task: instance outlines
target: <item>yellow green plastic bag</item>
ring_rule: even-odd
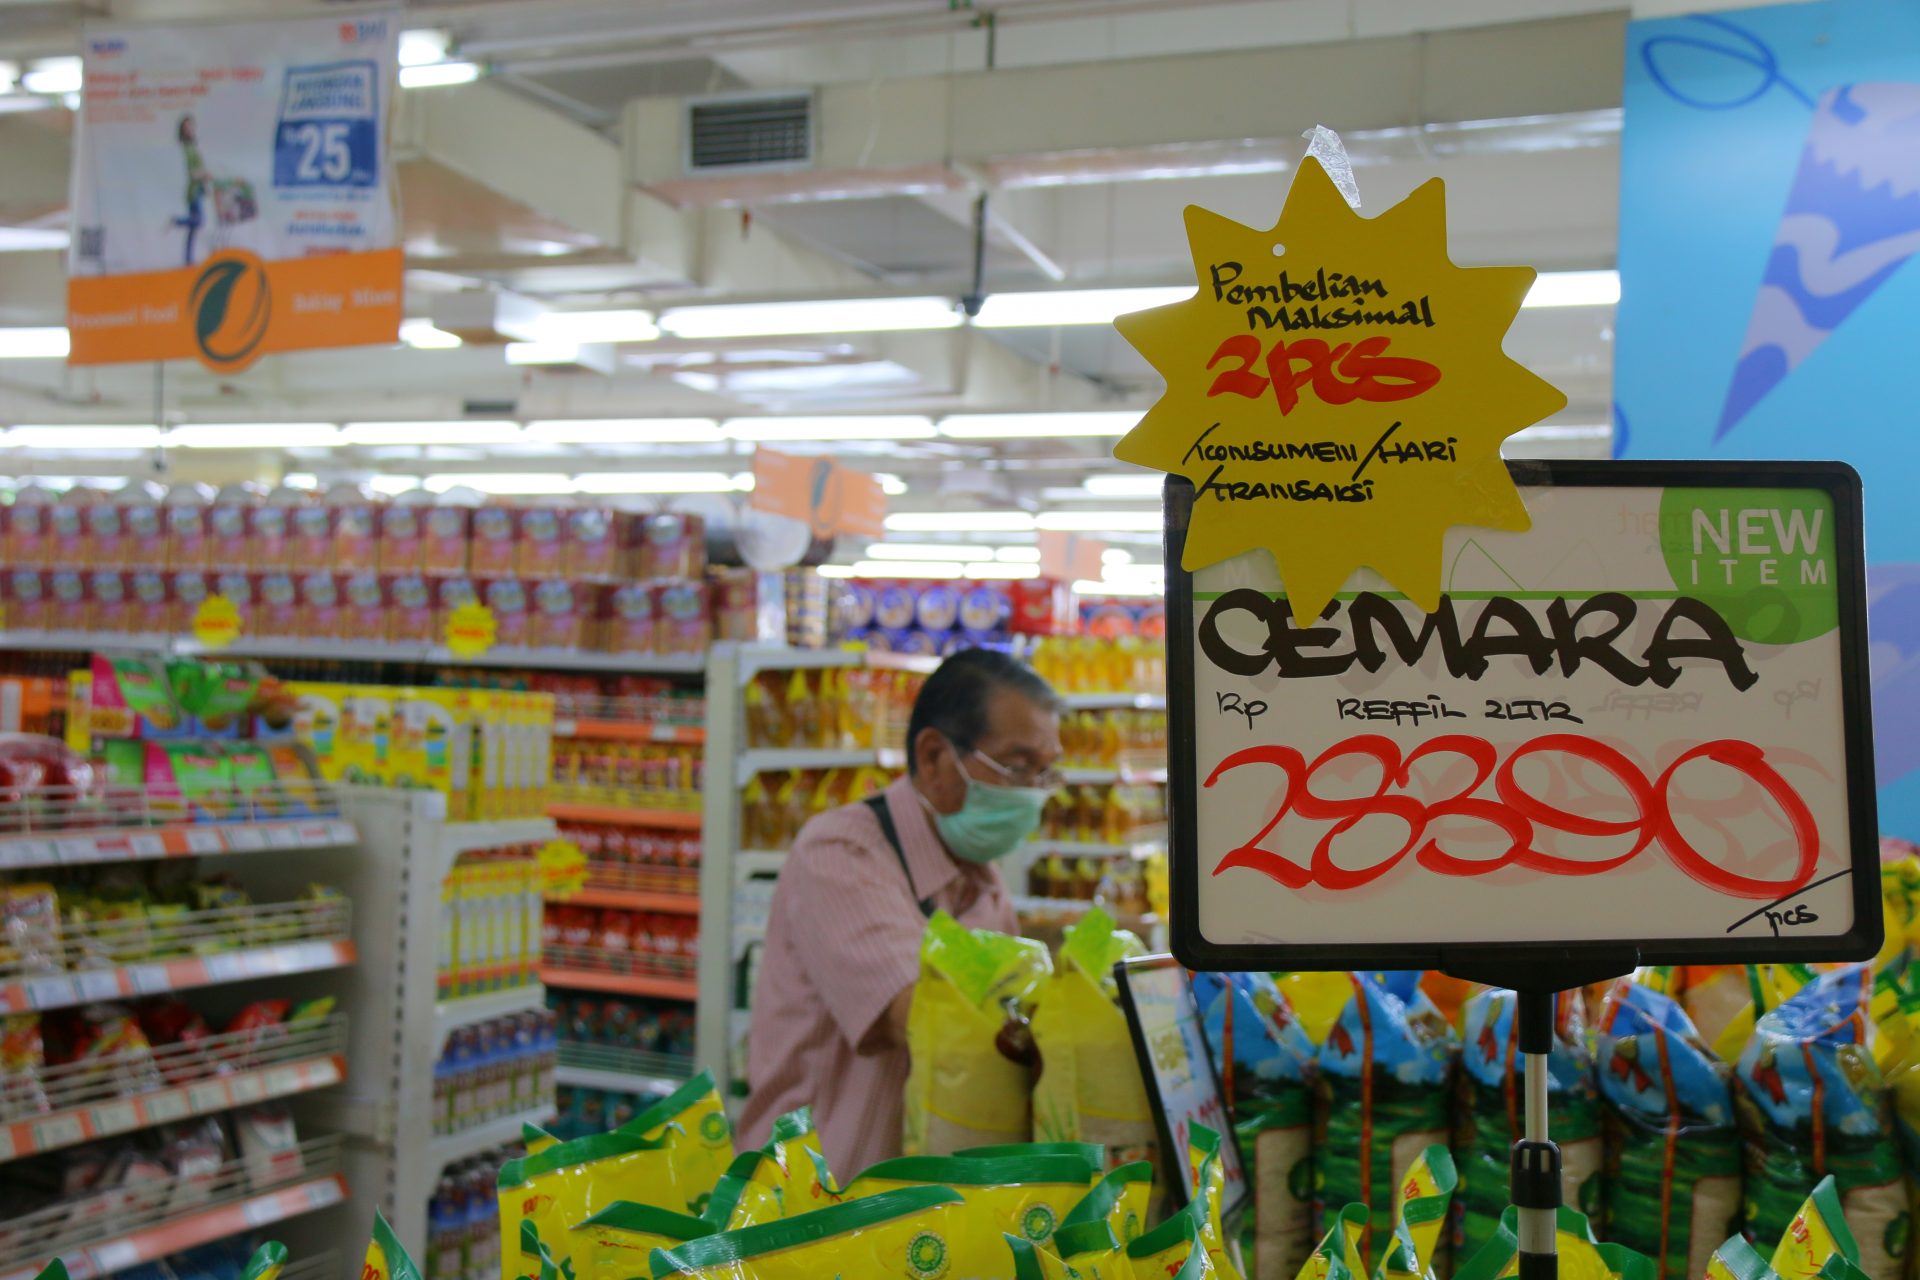
[[[731,1126],[710,1072],[703,1070],[680,1088],[621,1127],[619,1133],[637,1133],[651,1139],[669,1139],[676,1182],[687,1191],[686,1211],[697,1214],[703,1209],[708,1192],[735,1158]],[[656,1202],[673,1207],[663,1200]]]
[[[1135,1280],[1158,1280],[1162,1277],[1172,1277],[1176,1280],[1198,1280],[1202,1277],[1214,1277],[1218,1274],[1202,1239],[1194,1201],[1124,1247]]]
[[[1374,1273],[1374,1280],[1435,1280],[1435,1261],[1458,1176],[1448,1148],[1434,1144],[1417,1157],[1397,1186],[1392,1238]]]
[[[920,969],[908,1018],[909,1071],[903,1117],[903,1151],[909,1155],[940,1155],[984,1144],[1025,1141],[1031,1134],[1031,1064],[1003,1053],[1004,1044],[1024,1037],[1002,1037],[1010,1022],[1024,1021],[1051,966],[1046,946],[1038,941],[966,928],[944,912],[935,912],[923,937]]]
[[[1015,1234],[1039,1244],[1049,1241],[1063,1216],[1084,1197],[1097,1176],[1097,1167],[1077,1155],[988,1157],[904,1157],[879,1163],[857,1177],[846,1189],[850,1201],[915,1185],[948,1186],[964,1198],[965,1239],[956,1242],[953,1260],[956,1276],[986,1276],[1003,1274],[1006,1266],[1001,1234]]]
[[[1102,1218],[1093,1218],[1071,1224],[1064,1224],[1056,1230],[1050,1245],[1074,1280],[1133,1280],[1135,1269],[1126,1252],[1126,1244],[1117,1239],[1107,1221]]]
[[[714,1280],[851,1280],[931,1280],[968,1275],[956,1262],[956,1252],[968,1228],[960,1195],[947,1187],[913,1186],[734,1232],[719,1233],[651,1255],[652,1280],[680,1277]],[[986,1275],[1003,1276],[1011,1272],[1011,1262],[1001,1261]],[[997,1236],[990,1238],[1004,1256],[1004,1245]]]
[[[645,1204],[618,1201],[571,1228],[571,1250],[577,1280],[625,1280],[648,1273],[653,1250],[668,1248],[716,1233],[716,1227],[709,1221]]]
[[[1079,1141],[1035,1141],[997,1144],[969,1148],[953,1152],[953,1156],[965,1158],[998,1158],[1010,1156],[1067,1155],[1083,1159],[1096,1170],[1106,1166],[1106,1149],[1099,1143]]]
[[[1704,1280],[1786,1280],[1785,1276],[1768,1265],[1766,1258],[1742,1237],[1736,1235],[1727,1241],[1710,1257]],[[1842,1256],[1837,1254],[1828,1259],[1818,1271],[1795,1273],[1809,1280],[1869,1280],[1865,1272]]]
[[[522,1143],[528,1155],[536,1155],[560,1142],[559,1138],[547,1130],[531,1123],[522,1123]]]
[[[288,1250],[283,1243],[275,1241],[265,1241],[254,1251],[241,1274],[241,1280],[276,1280],[288,1262]]]
[[[1221,1217],[1226,1183],[1225,1169],[1221,1156],[1221,1134],[1207,1126],[1195,1124],[1189,1126],[1189,1160],[1194,1172],[1193,1203],[1200,1207],[1194,1216],[1214,1269],[1224,1280],[1242,1280],[1240,1271],[1229,1251]]]
[[[1296,1280],[1359,1280],[1367,1275],[1366,1264],[1361,1248],[1370,1223],[1370,1214],[1365,1204],[1348,1204],[1333,1218],[1331,1226],[1297,1273]]]
[[[1561,1280],[1655,1280],[1657,1269],[1654,1260],[1618,1244],[1596,1242],[1588,1219],[1576,1210],[1562,1207],[1556,1218],[1556,1252]],[[1502,1280],[1519,1275],[1518,1210],[1510,1206],[1504,1213],[1491,1237],[1471,1259],[1454,1270],[1454,1280]],[[1671,1280],[1689,1280],[1685,1276]]]
[[[714,1230],[731,1231],[775,1221],[787,1216],[783,1202],[785,1180],[768,1150],[763,1149],[740,1153],[716,1183],[700,1217]]]
[[[1136,1161],[1107,1172],[1068,1213],[1061,1221],[1061,1229],[1090,1221],[1101,1221],[1107,1225],[1114,1240],[1123,1246],[1139,1236],[1144,1230],[1153,1189],[1153,1165],[1147,1161]]]
[[[1030,1027],[1039,1058],[1032,1091],[1032,1134],[1040,1141],[1090,1141],[1104,1144],[1114,1165],[1155,1157],[1156,1133],[1150,1106],[1112,976],[1113,965],[1126,956],[1144,954],[1144,946],[1130,933],[1115,930],[1112,918],[1097,907],[1066,931],[1055,973],[1041,986]]]
[[[37,1276],[35,1280],[69,1280],[69,1274],[63,1260],[56,1257],[47,1263]]]
[[[688,1195],[676,1176],[673,1134],[650,1137],[623,1129],[562,1143],[502,1166],[497,1177],[503,1274],[516,1275],[533,1266],[531,1257],[516,1264],[523,1252],[522,1223],[531,1225],[540,1244],[550,1251],[556,1265],[564,1269],[571,1259],[570,1229],[614,1203],[624,1201],[670,1207],[685,1205]]]
[[[843,1193],[829,1170],[809,1108],[803,1107],[775,1119],[771,1137],[764,1149],[770,1158],[771,1168],[763,1170],[767,1176],[779,1176],[781,1209],[784,1217],[832,1206],[843,1198]]]
[[[1861,1256],[1860,1247],[1843,1214],[1841,1197],[1834,1177],[1828,1174],[1814,1189],[1783,1233],[1771,1259],[1771,1270],[1784,1280],[1800,1280],[1825,1274],[1825,1269],[1833,1259],[1839,1258],[1856,1265]]]
[[[1083,1274],[1076,1268],[1068,1266],[1057,1254],[1043,1246],[1037,1246],[1027,1240],[1008,1234],[1003,1237],[1012,1258],[1012,1280],[1084,1280]]]
[[[370,1239],[363,1266],[362,1280],[423,1280],[421,1273],[383,1216],[376,1210]]]

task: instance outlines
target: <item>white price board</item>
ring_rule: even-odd
[[[1439,547],[1444,596],[1429,616],[1362,569],[1307,627],[1293,619],[1271,556],[1257,551],[1187,574],[1179,566],[1194,489],[1176,479],[1167,491],[1174,952],[1192,968],[1440,968],[1466,976],[1513,975],[1518,963],[1604,977],[1638,964],[1863,959],[1875,953],[1882,931],[1870,738],[1859,476],[1843,464],[1512,463],[1533,527],[1523,533],[1454,526]]]

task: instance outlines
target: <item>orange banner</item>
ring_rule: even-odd
[[[875,537],[883,536],[887,500],[878,480],[866,473],[841,466],[829,458],[793,456],[758,447],[754,459],[755,488],[748,504],[757,509],[807,522],[817,537],[830,537],[841,533]]]
[[[1080,533],[1047,531],[1038,534],[1041,574],[1045,577],[1068,580],[1100,580],[1104,575],[1105,542]]]
[[[69,363],[79,365],[153,361],[194,356],[215,372],[240,372],[263,355],[294,350],[396,342],[403,311],[403,250],[396,249],[267,261],[241,250],[222,251],[198,266],[158,272],[69,279],[68,290]]]

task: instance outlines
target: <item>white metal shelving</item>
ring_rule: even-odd
[[[455,1132],[431,1137],[427,1160],[434,1173],[455,1162],[491,1149],[520,1141],[525,1124],[545,1125],[553,1121],[554,1109],[550,1098],[545,1104],[516,1113],[494,1118]]]
[[[415,643],[354,642],[303,638],[242,637],[216,651],[221,655],[267,659],[338,660],[491,667],[522,667],[629,674],[694,675],[704,670],[705,658],[700,654],[605,653],[568,650],[496,647],[477,657],[457,656],[444,646]],[[188,637],[12,629],[0,633],[0,649],[20,651],[83,651],[140,647],[186,655],[216,652]]]
[[[448,1034],[454,1029],[495,1018],[545,1008],[546,994],[543,984],[533,982],[482,995],[455,998],[435,1002],[433,1039],[438,1044],[443,1044]]]

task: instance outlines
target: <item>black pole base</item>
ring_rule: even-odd
[[[1518,1256],[1518,1265],[1517,1274],[1518,1280],[1558,1280],[1557,1255],[1551,1253],[1546,1255],[1521,1252]]]

